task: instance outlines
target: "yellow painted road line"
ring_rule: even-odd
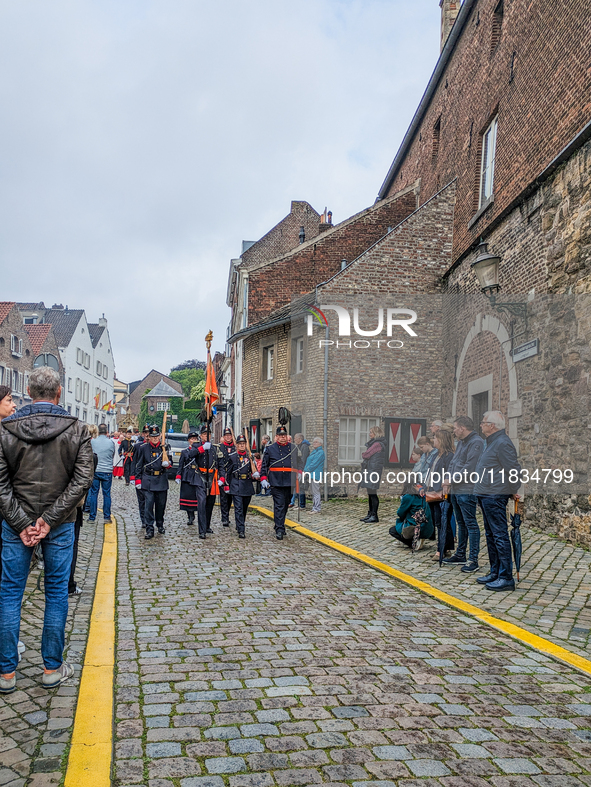
[[[115,644],[115,588],[117,561],[117,535],[115,518],[111,517],[111,523],[105,523],[103,549],[97,579],[85,657],[81,678],[71,746],[65,780],[65,787],[81,787],[86,784],[95,787],[110,787],[113,738],[113,692]]]
[[[293,521],[286,519],[286,525],[297,532],[351,557],[399,580],[431,596],[444,603],[465,613],[527,645],[538,651],[546,654],[583,672],[591,675],[591,661],[580,656],[567,649],[514,624],[495,617],[481,608],[457,598],[427,583],[362,553],[321,535]],[[256,505],[249,507],[268,517],[273,519],[273,511]]]

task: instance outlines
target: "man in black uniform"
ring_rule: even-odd
[[[132,428],[127,429],[125,438],[121,442],[118,452],[119,456],[123,456],[124,460],[123,469],[126,487],[130,484],[130,480],[132,473],[132,459],[134,447],[134,442],[132,439]]]
[[[292,493],[292,455],[293,447],[289,444],[286,426],[278,426],[276,430],[276,442],[267,446],[262,459],[261,478],[261,486],[265,489],[271,488],[274,506],[274,525],[277,540],[282,540],[285,535],[285,520]]]
[[[224,468],[220,469],[224,456],[217,444],[208,443],[207,438],[209,429],[206,424],[201,427],[201,438],[203,451],[198,451],[196,459],[198,467],[203,479],[204,485],[206,489],[206,499],[205,508],[207,528],[206,532],[213,533],[211,526],[211,520],[217,494],[219,490],[218,481],[218,475],[224,475]],[[209,444],[209,449],[204,447]]]
[[[249,504],[254,493],[253,479],[257,480],[261,477],[258,472],[252,473],[251,462],[246,450],[246,438],[242,434],[237,437],[236,444],[236,452],[228,455],[225,466],[225,478],[220,480],[226,482],[225,489],[232,497],[234,505],[236,528],[239,538],[245,538],[245,520]]]
[[[200,493],[203,489],[203,482],[195,460],[191,454],[191,450],[195,443],[199,442],[198,432],[190,431],[187,437],[189,446],[181,452],[176,478],[176,483],[180,485],[180,509],[187,512],[188,520],[187,525],[193,525],[195,518],[195,511],[198,511],[199,506],[204,507],[205,495]]]
[[[145,520],[146,530],[145,539],[150,539],[154,537],[154,524],[156,524],[159,534],[165,534],[164,515],[166,505],[168,488],[168,478],[167,469],[170,465],[170,461],[163,461],[163,450],[160,427],[153,425],[149,427],[149,441],[138,445],[135,467],[135,487],[141,486],[145,500]]]
[[[130,480],[134,482],[136,493],[139,512],[142,527],[145,527],[145,498],[144,493],[140,486],[135,485],[135,469],[137,457],[137,451],[140,445],[148,441],[149,427],[146,423],[143,428],[142,432],[134,443],[131,465],[131,471]]]
[[[223,438],[219,447],[223,455],[220,467],[225,468],[230,455],[235,453],[236,449],[233,437],[231,427],[225,427],[223,434]],[[225,492],[221,485],[219,490],[220,496],[220,505],[222,525],[229,528],[229,516],[232,503],[232,497],[230,493]],[[220,474],[223,474],[224,470],[220,470]]]

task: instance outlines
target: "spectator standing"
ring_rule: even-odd
[[[429,502],[432,519],[438,533],[444,516],[451,518],[451,503],[445,498],[443,488],[443,473],[448,472],[453,455],[453,442],[450,430],[440,428],[433,438],[434,448],[437,452],[434,459],[431,463],[427,491],[441,494],[442,499]],[[444,555],[454,549],[454,539],[450,521],[444,551]],[[441,556],[438,550],[433,557],[434,561]]]
[[[123,460],[123,472],[125,480],[125,485],[129,487],[132,474],[132,459],[134,451],[134,446],[139,438],[136,438],[136,441],[133,440],[133,434],[131,428],[129,428],[121,442],[119,448],[119,454]]]
[[[487,589],[494,591],[510,591],[515,589],[512,568],[512,557],[507,518],[507,504],[510,497],[515,498],[521,482],[512,483],[508,481],[511,470],[517,471],[518,478],[521,471],[515,447],[505,430],[505,419],[500,411],[486,411],[480,425],[485,438],[485,445],[475,470],[483,480],[475,483],[474,492],[482,511],[490,565],[489,574],[477,578],[477,582],[485,585]]]
[[[293,453],[292,466],[298,471],[299,487],[299,504],[300,508],[305,509],[306,505],[306,500],[305,491],[303,491],[303,486],[301,476],[304,470],[310,451],[310,443],[304,437],[303,433],[295,433],[294,440],[295,449]],[[289,508],[293,508],[297,497],[297,492],[293,492]]]
[[[425,436],[418,438],[416,446],[417,449],[421,451],[421,456],[417,463],[413,466],[413,472],[421,474],[420,479],[420,483],[427,484],[427,474],[434,459],[437,454],[437,450],[433,446],[432,439]]]
[[[15,691],[21,606],[34,546],[41,542],[44,562],[45,607],[41,650],[44,666],[42,685],[47,688],[55,687],[74,674],[73,668],[64,661],[65,627],[68,609],[68,582],[72,559],[76,509],[92,482],[93,462],[89,431],[86,426],[59,405],[61,390],[59,374],[48,367],[39,367],[31,372],[28,391],[33,401],[2,421],[0,428],[0,505],[5,519],[2,524],[3,543],[2,562],[3,574],[0,586],[0,693]]]
[[[16,411],[16,406],[13,401],[11,388],[1,385],[0,388],[0,421],[7,417],[11,416]],[[0,581],[1,579],[2,572],[1,563],[2,545],[1,528],[1,524],[3,517],[1,510],[0,511]]]
[[[476,517],[476,497],[473,493],[474,483],[470,482],[470,476],[474,473],[484,446],[484,441],[474,430],[474,423],[469,416],[461,416],[455,420],[453,427],[457,443],[455,452],[449,467],[451,478],[451,484],[444,484],[444,492],[449,492],[457,526],[457,546],[455,554],[442,561],[447,564],[462,564],[461,572],[470,573],[478,569],[478,562],[480,542],[480,532]],[[466,553],[469,541],[469,558],[466,562]],[[454,477],[461,477],[461,481],[454,481]]]
[[[113,440],[115,451],[113,458],[113,478],[118,478],[123,477],[123,457],[119,455],[119,449],[121,442],[121,435],[117,430],[111,437],[112,441]]]
[[[379,503],[378,492],[381,482],[382,473],[386,458],[386,443],[383,431],[378,425],[370,429],[369,434],[370,439],[366,444],[366,449],[362,454],[362,464],[361,468],[367,480],[363,485],[367,489],[369,506],[368,515],[360,520],[367,523],[379,523],[378,512]]]
[[[111,490],[113,475],[113,460],[115,449],[114,443],[108,436],[108,428],[106,424],[101,424],[98,429],[98,437],[91,441],[92,451],[97,457],[97,464],[89,496],[89,522],[95,522],[97,513],[99,488],[102,488],[103,500],[103,514],[105,523],[111,521]]]
[[[310,474],[310,488],[313,502],[312,513],[319,513],[321,510],[321,498],[320,487],[325,460],[325,453],[323,447],[323,441],[320,437],[316,437],[312,442],[311,450],[308,457],[303,471]]]

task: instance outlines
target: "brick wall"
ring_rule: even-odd
[[[311,240],[280,259],[262,267],[251,269],[249,276],[249,308],[248,321],[250,326],[276,309],[289,303],[293,296],[309,292],[318,284],[328,279],[340,270],[342,260],[352,261],[388,233],[388,228],[396,226],[416,209],[416,192],[412,189],[403,194],[373,206]]]
[[[24,329],[21,315],[15,304],[1,303],[2,313],[8,312],[0,325],[0,365],[5,368],[3,384],[13,388],[12,371],[17,371],[23,375],[22,391],[18,392],[13,389],[13,398],[18,407],[31,400],[26,396],[26,386],[24,376],[32,371],[34,358],[30,341]],[[22,357],[14,356],[11,350],[11,334],[22,340]]]
[[[505,3],[499,44],[491,50],[494,11],[499,0],[477,0],[420,125],[387,193],[391,194],[421,178],[420,201],[424,202],[444,184],[457,177],[457,201],[455,218],[453,260],[458,259],[512,203],[589,121],[591,114],[591,14],[587,3],[557,3],[553,0],[514,0]],[[494,181],[494,202],[471,229],[467,226],[476,211],[481,134],[495,114],[499,114]],[[440,127],[437,154],[433,152],[434,129],[440,119]]]
[[[182,386],[177,382],[171,378],[153,369],[138,385],[130,395],[129,400],[130,411],[135,415],[139,415],[143,397],[147,390],[152,390],[162,379],[175,390],[182,394]]]
[[[241,257],[241,269],[247,269],[252,266],[271,261],[296,247],[300,242],[299,236],[300,228],[304,226],[305,236],[308,240],[319,234],[320,216],[308,202],[293,200],[291,204],[291,209],[288,215],[260,239],[243,253]]]

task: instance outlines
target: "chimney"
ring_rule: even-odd
[[[106,328],[108,323],[106,317],[105,319],[104,312],[101,318],[99,318],[98,323],[99,327],[103,327]]]
[[[442,52],[447,41],[452,28],[460,9],[461,0],[440,0],[441,14],[441,45],[440,50]]]

